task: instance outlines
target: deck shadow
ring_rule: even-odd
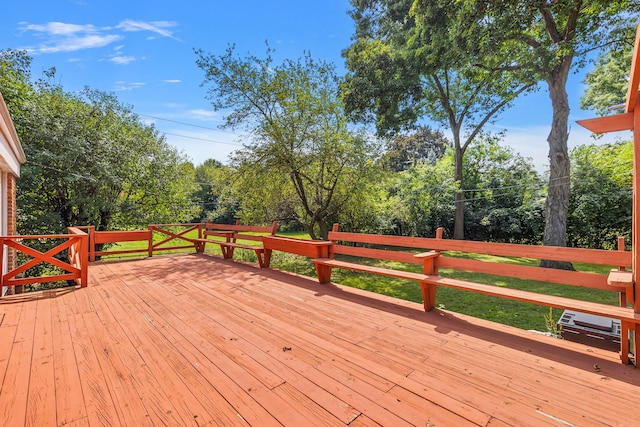
[[[614,353],[599,349],[595,352],[588,352],[587,347],[539,335],[516,328],[444,310],[436,309],[430,312],[425,312],[421,304],[390,297],[333,283],[320,285],[315,278],[273,269],[261,269],[251,263],[235,260],[226,260],[214,255],[204,254],[163,256],[163,263],[155,265],[144,275],[153,280],[160,280],[184,266],[184,257],[190,257],[198,266],[202,260],[202,274],[210,278],[214,276],[224,280],[237,276],[241,272],[270,279],[312,292],[316,298],[332,297],[389,313],[427,325],[438,334],[445,335],[459,333],[493,344],[512,349],[522,353],[532,355],[561,364],[574,367],[589,372],[594,372],[594,365],[598,365],[598,369],[602,374],[603,379],[610,378],[640,386],[640,375],[634,367],[621,365]],[[120,260],[109,263],[128,263],[136,260]]]

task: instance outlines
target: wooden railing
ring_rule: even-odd
[[[608,284],[608,274],[603,274],[563,270],[511,263],[499,257],[560,261],[608,266],[624,271],[632,264],[632,252],[624,250],[624,239],[619,238],[617,251],[607,250],[486,242],[435,238],[412,237],[342,232],[330,232],[329,238],[334,241],[350,242],[352,245],[334,245],[329,252],[333,254],[383,259],[388,259],[389,251],[371,248],[372,244],[383,248],[387,246],[440,251],[444,252],[437,259],[437,268],[448,269],[539,281],[543,282],[620,292],[620,306],[624,306],[629,302],[633,302],[633,289]],[[392,253],[397,261],[422,265],[423,261],[415,258],[413,254],[399,251]],[[448,255],[455,252],[465,254],[489,255],[488,260],[477,260]]]
[[[163,251],[185,249],[194,249],[194,243],[186,235],[194,230],[197,231],[197,238],[202,237],[202,230],[203,224],[199,223],[193,223],[191,224],[157,224],[149,225],[147,230],[98,231],[92,226],[76,227],[85,230],[89,235],[89,260],[94,261],[99,257],[110,255],[130,254],[143,253],[151,258],[156,251]],[[119,243],[125,242],[144,242],[144,246],[140,248],[128,249],[103,249],[102,246],[106,244]],[[157,238],[158,234],[162,236],[160,240],[154,242],[154,234]],[[181,229],[178,231],[170,230],[176,228]],[[188,244],[181,243],[188,242]]]
[[[161,251],[185,249],[195,249],[194,243],[189,237],[185,236],[192,231],[197,230],[197,238],[201,238],[203,225],[202,223],[194,223],[192,224],[161,224],[149,225],[148,228],[152,239],[153,233],[157,233],[165,237],[161,240],[156,242],[150,241],[149,252],[149,256],[152,256],[154,251]],[[170,230],[169,228],[182,228],[182,230],[175,232]],[[169,244],[175,244],[175,241],[180,242],[181,246],[169,246]],[[183,242],[187,242],[189,244],[184,244]]]
[[[73,281],[77,284],[84,287],[88,285],[88,235],[79,228],[71,226],[68,230],[69,234],[50,235],[6,236],[0,236],[0,259],[4,261],[4,253],[7,248],[11,248],[31,259],[10,270],[8,270],[2,262],[2,273],[0,279],[0,287],[22,286],[31,284],[64,281]],[[42,263],[48,264],[62,270],[62,273],[42,276],[28,277],[27,271]],[[61,240],[63,242],[43,252],[29,246],[26,241]],[[67,250],[67,262],[55,256],[60,254]]]

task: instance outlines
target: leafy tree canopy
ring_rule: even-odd
[[[419,126],[412,132],[402,133],[398,134],[391,139],[389,143],[386,151],[382,158],[382,164],[394,172],[399,172],[417,164],[419,162],[435,163],[438,159],[442,157],[451,144],[440,130],[434,130],[428,126]]]
[[[611,108],[619,105],[623,105],[626,101],[627,88],[629,84],[628,79],[632,54],[632,47],[622,50],[611,50],[598,58],[594,70],[587,74],[585,81],[587,88],[581,100],[581,108],[585,109],[590,108],[596,111],[597,114],[604,115],[612,114]],[[619,109],[618,112],[623,112],[623,109]]]
[[[195,212],[191,197],[194,190],[192,166],[150,126],[144,125],[128,106],[122,104],[112,95],[88,89],[76,94],[67,93],[59,86],[42,79],[34,83],[29,81],[28,58],[22,52],[4,51],[0,57],[0,66],[11,71],[0,78],[0,91],[16,89],[10,105],[12,116],[27,158],[17,182],[18,196],[18,229],[24,234],[58,233],[73,225],[95,225],[98,229],[134,227],[156,222],[171,222],[189,220]],[[53,69],[44,74],[50,78],[56,77]]]
[[[278,215],[278,219],[298,222],[314,238],[327,236],[331,221],[346,204],[355,200],[359,186],[366,178],[375,148],[366,138],[348,127],[342,104],[337,95],[339,79],[332,64],[313,60],[309,54],[297,60],[286,60],[281,64],[273,64],[272,49],[267,48],[265,59],[252,56],[242,58],[235,55],[234,48],[230,47],[223,55],[207,54],[199,49],[197,64],[205,73],[204,85],[209,86],[208,97],[215,110],[226,110],[225,127],[243,127],[251,133],[253,139],[234,155],[233,164],[237,171],[237,184],[246,190],[251,188],[253,194],[260,194],[259,199],[251,198],[254,205],[250,212],[258,212],[256,204],[262,203],[271,215]],[[248,214],[247,205],[241,207],[241,215]]]
[[[422,59],[449,68],[452,63],[491,70],[513,70],[532,82],[545,81],[551,98],[552,120],[549,137],[550,183],[545,209],[545,245],[566,246],[566,223],[569,206],[570,184],[570,163],[567,144],[568,134],[569,101],[566,86],[570,70],[583,66],[587,60],[587,53],[622,41],[635,26],[640,6],[637,1],[573,0],[560,1],[544,0],[523,1],[519,0],[466,0],[460,1],[444,0],[414,1],[410,10],[417,23],[414,39],[424,46]],[[560,263],[544,261],[543,265],[548,267],[571,268]]]
[[[629,245],[631,241],[631,230],[633,198],[632,180],[633,162],[633,142],[629,141],[608,145],[587,145],[576,147],[571,153],[573,165],[571,206],[568,225],[569,231],[569,240],[573,246],[592,248],[617,249],[617,236],[624,236]]]
[[[531,89],[535,84],[528,74],[510,66],[510,59],[496,57],[490,66],[480,66],[455,48],[466,50],[472,49],[471,36],[466,46],[460,46],[461,36],[455,45],[448,41],[450,26],[467,15],[470,2],[435,2],[424,5],[410,0],[353,0],[352,16],[357,25],[353,44],[343,52],[349,70],[342,88],[342,94],[351,118],[355,120],[375,121],[378,134],[392,133],[415,123],[418,119],[426,116],[450,129],[453,137],[455,178],[462,191],[465,187],[462,163],[466,150],[480,133],[485,125],[495,120],[497,116],[518,95]],[[460,239],[464,238],[464,191],[456,193],[456,215],[454,237]],[[456,30],[462,28],[473,30],[473,26],[457,22]]]

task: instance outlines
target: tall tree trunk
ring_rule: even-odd
[[[328,238],[329,227],[325,220],[321,219],[322,220],[318,220],[318,223],[320,231],[320,238],[323,240],[327,240]]]
[[[554,69],[547,81],[552,105],[553,113],[551,130],[548,137],[550,169],[548,192],[544,213],[545,219],[545,227],[543,244],[547,246],[566,246],[567,221],[570,195],[570,161],[568,153],[568,120],[570,108],[566,88],[566,84],[572,60],[572,57],[565,57],[559,66]],[[573,269],[572,263],[546,260],[542,260],[541,266],[546,267],[564,269]]]
[[[455,210],[454,233],[453,235],[454,239],[464,240],[464,211],[465,197],[463,181],[463,161],[464,151],[458,142],[455,143],[455,179],[458,185],[458,191],[456,191],[454,200]]]

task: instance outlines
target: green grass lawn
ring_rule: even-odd
[[[443,287],[439,287],[437,293],[437,307],[484,319],[525,329],[546,330],[545,316],[549,316],[549,308],[541,306]],[[519,289],[572,298],[617,305],[618,298],[617,293],[570,286],[446,269],[440,269],[439,274],[446,277]],[[415,282],[341,269],[334,269],[332,276],[333,282],[419,303],[422,299],[419,284]],[[275,251],[271,261],[271,267],[304,275],[315,277],[315,267],[307,258]],[[484,255],[447,252],[447,256],[462,257],[486,261],[495,261],[536,266],[539,260],[517,259]],[[359,258],[357,262],[383,267],[421,272],[421,266]],[[575,263],[574,268],[579,271],[605,273],[609,271],[608,267]],[[145,242],[126,242],[112,246],[110,250],[146,248]],[[235,258],[257,263],[255,252],[247,250],[236,250]],[[206,244],[206,253],[221,255],[219,246],[214,244]],[[279,233],[279,235],[298,238],[309,238],[308,234],[301,232]],[[558,320],[563,310],[553,309],[553,319]],[[184,249],[172,252],[192,253],[193,249]],[[102,257],[108,259],[127,256],[126,255]],[[153,239],[158,242],[163,236],[157,235]],[[197,237],[195,230],[187,237]],[[238,240],[241,242],[251,244],[256,242]]]

